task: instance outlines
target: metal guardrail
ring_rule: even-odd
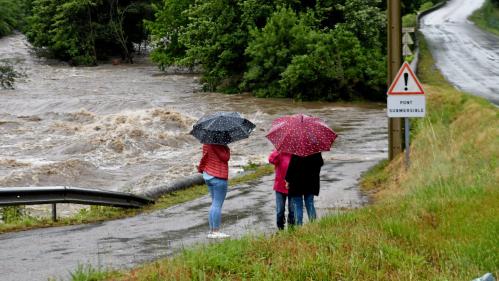
[[[73,203],[91,205],[102,205],[126,208],[139,208],[145,205],[154,203],[154,200],[148,197],[136,195],[128,193],[117,192],[83,188],[62,186],[50,186],[48,187],[30,187],[0,188],[0,206],[29,205],[45,204],[68,203]]]

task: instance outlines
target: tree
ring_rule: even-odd
[[[22,1],[16,0],[0,0],[0,37],[7,35],[12,33],[12,31],[21,27],[23,20],[24,11],[23,10],[25,4],[23,0]]]
[[[189,19],[186,12],[190,5],[194,5],[194,0],[164,0],[163,4],[160,8],[157,4],[152,6],[155,13],[155,21],[146,21],[146,27],[149,31],[151,35],[153,44],[155,48],[151,54],[152,60],[157,63],[162,70],[169,66],[178,64],[180,59],[184,58],[186,54],[186,47],[180,40],[182,33],[189,23]]]
[[[285,88],[279,82],[282,73],[292,61],[293,56],[303,54],[307,50],[306,45],[312,42],[308,34],[312,29],[306,25],[305,20],[300,20],[297,15],[292,9],[282,7],[272,15],[263,29],[252,29],[251,33],[252,39],[246,49],[246,53],[250,60],[248,63],[248,70],[244,75],[243,87],[247,88],[252,90],[256,96],[263,97],[287,97],[288,95]]]
[[[28,19],[26,31],[27,38],[35,47],[46,51],[49,56],[68,61],[74,64],[93,65],[99,60],[112,56],[119,55],[131,62],[135,45],[148,38],[143,25],[143,20],[152,17],[150,5],[151,0],[32,0],[32,14]]]
[[[169,65],[200,66],[205,90],[230,92],[251,91],[257,96],[268,97],[292,97],[302,99],[346,99],[363,96],[373,99],[380,96],[372,93],[384,92],[386,71],[384,52],[386,45],[386,20],[382,10],[384,3],[380,0],[312,0],[308,1],[288,0],[261,1],[255,0],[163,0],[164,4],[156,9],[157,21],[146,23],[157,45],[152,58],[163,69]]]

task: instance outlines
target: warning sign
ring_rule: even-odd
[[[387,93],[389,95],[424,95],[424,91],[419,81],[408,63],[404,61],[404,63],[397,74]]]
[[[394,118],[403,117],[424,117],[426,109],[425,102],[425,95],[392,95],[388,96],[387,105],[387,113],[388,117]]]
[[[408,63],[406,61],[400,69],[395,78],[387,93],[387,114],[389,118],[412,117],[425,117],[426,106],[425,93],[420,83]]]

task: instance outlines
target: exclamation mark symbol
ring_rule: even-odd
[[[405,87],[405,91],[408,91],[408,87],[407,84],[408,86],[408,82],[409,74],[408,73],[404,73],[404,79]]]

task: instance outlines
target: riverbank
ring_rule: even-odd
[[[204,280],[220,279],[237,280],[243,279],[266,280],[334,280],[338,279],[367,280],[470,280],[487,272],[499,273],[499,228],[499,207],[497,203],[499,199],[499,171],[497,167],[499,152],[497,145],[499,122],[498,109],[485,100],[461,93],[446,82],[436,69],[430,54],[423,41],[421,47],[422,58],[419,65],[419,76],[427,93],[427,117],[417,120],[412,133],[412,166],[406,171],[401,157],[384,167],[380,167],[363,181],[365,186],[375,193],[376,203],[368,207],[327,217],[293,231],[282,232],[267,238],[244,238],[187,250],[175,258],[161,260],[124,273],[110,273],[109,280]],[[105,274],[93,272],[92,275],[99,279],[106,278]]]
[[[480,28],[499,36],[499,5],[494,5],[490,0],[486,0],[484,4],[480,9],[476,11],[470,16],[470,20],[471,20]]]

